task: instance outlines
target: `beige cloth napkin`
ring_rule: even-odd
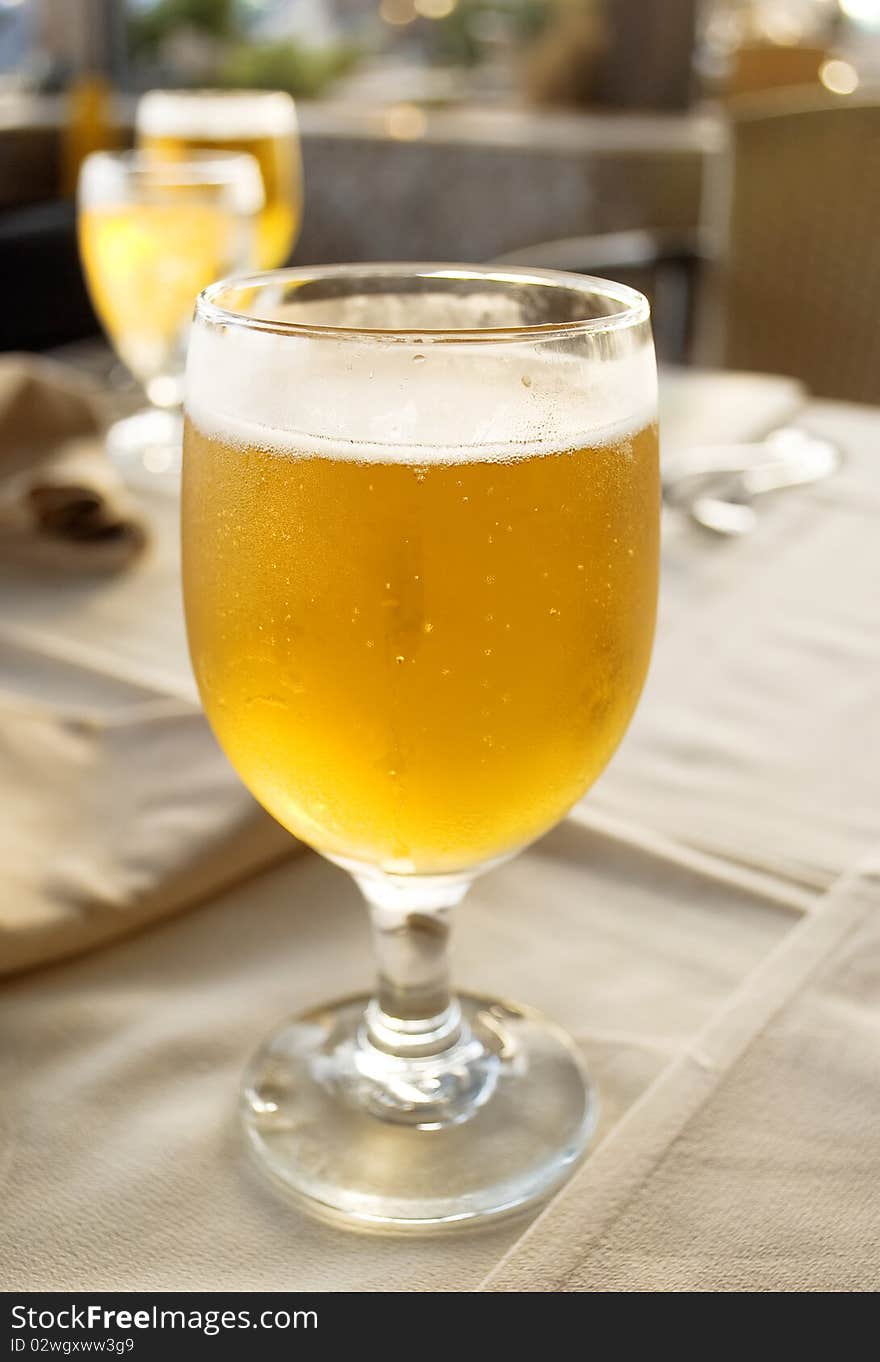
[[[7,792],[0,828],[0,852],[4,889],[0,902],[0,975],[91,948],[193,903],[294,849],[293,839],[259,809],[234,776],[212,738],[203,716],[190,705],[105,681],[103,704],[95,704],[95,682],[81,669],[66,667],[59,678],[55,663],[52,685],[70,696],[65,705],[0,691],[0,788]],[[18,667],[33,692],[41,675],[32,656]],[[6,679],[14,675],[8,648],[4,657]]]
[[[38,355],[0,356],[0,558],[63,571],[105,572],[120,569],[140,554],[148,541],[146,527],[106,457],[103,445],[104,412],[99,390],[79,373]]]
[[[880,1286],[880,1092],[878,1085],[878,1043],[880,1032],[880,863],[873,870],[842,880],[817,912],[790,933],[629,1112],[602,1146],[483,1284],[493,1291],[676,1290],[877,1290]]]
[[[106,576],[139,558],[148,539],[143,516],[117,478],[102,449],[104,414],[101,390],[76,371],[40,356],[0,357],[0,571],[12,601],[25,602],[25,623],[32,625],[44,610],[49,627],[38,643],[23,647],[5,609],[0,627],[0,789],[5,793],[0,839],[4,892],[0,899],[0,976],[95,947],[196,902],[290,851],[296,845],[246,794],[219,751],[199,710],[183,698],[167,698],[145,684],[96,668],[86,639],[72,657],[57,640],[67,619],[77,637],[91,602],[113,602],[102,635],[111,652],[125,620],[132,632],[149,635],[153,619],[141,608],[167,580],[152,555],[117,582],[105,583]],[[164,561],[178,561],[166,551],[178,528],[163,523],[156,540]],[[158,612],[179,619],[179,586],[175,579],[173,602],[167,588]]]

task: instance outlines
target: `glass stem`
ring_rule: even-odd
[[[366,1039],[380,1051],[404,1059],[430,1056],[453,1050],[462,1040],[461,1008],[451,991],[449,949],[452,909],[463,899],[472,881],[460,876],[405,877],[379,874],[355,876],[369,907],[374,946],[378,967],[378,990],[368,1007],[365,1020]]]
[[[469,1024],[450,986],[449,949],[451,909],[462,900],[471,884],[471,876],[400,876],[348,865],[368,904],[378,966],[378,988],[367,1006],[356,1037],[343,1043],[337,1058],[346,1097],[385,1121],[435,1129],[469,1120],[493,1092],[500,1066],[497,1038],[481,1026]]]

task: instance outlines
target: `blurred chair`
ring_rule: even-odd
[[[4,282],[3,296],[4,306],[0,315],[0,351],[24,349],[35,350],[50,348],[97,333],[99,326],[85,288],[77,247],[75,206],[72,202],[52,201],[0,212],[0,272]]]
[[[655,343],[659,358],[670,363],[684,363],[692,355],[698,282],[706,254],[699,231],[661,231],[645,229],[595,234],[545,242],[496,257],[495,263],[562,270],[613,278],[639,290],[651,300]]]
[[[852,97],[833,101],[786,92],[738,102],[731,110],[729,154],[710,177],[703,225],[690,238],[646,231],[577,238],[540,245],[503,256],[504,262],[616,275],[646,289],[653,302],[660,357],[794,375],[819,396],[880,403],[880,102]]]
[[[74,202],[57,198],[60,169],[60,141],[57,127],[50,121],[30,120],[31,112],[26,103],[20,114],[13,103],[9,124],[0,124],[0,277],[3,281],[3,308],[0,312],[0,351],[49,348],[96,333],[100,329],[86,294],[78,256]]]

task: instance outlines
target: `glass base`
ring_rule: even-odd
[[[109,458],[125,482],[132,486],[154,488],[166,485],[171,489],[178,489],[181,469],[183,424],[179,411],[150,407],[115,422],[107,432],[106,446]]]
[[[381,1086],[371,1072],[364,1016],[371,1001],[365,994],[321,1006],[287,1021],[257,1052],[244,1076],[242,1116],[248,1147],[262,1171],[313,1214],[363,1230],[428,1232],[494,1220],[536,1205],[560,1186],[585,1152],[595,1127],[599,1105],[577,1048],[565,1032],[535,1012],[489,998],[459,994],[464,1036],[452,1065],[447,1051],[439,1079],[439,1055],[397,1061],[380,1053]]]

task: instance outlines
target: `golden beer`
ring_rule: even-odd
[[[366,264],[285,270],[211,284],[197,303],[187,362],[182,500],[184,592],[192,663],[210,724],[250,791],[284,826],[349,871],[368,905],[378,972],[376,991],[322,1003],[275,1028],[248,1065],[242,1087],[241,1117],[249,1150],[271,1178],[321,1215],[365,1228],[425,1229],[490,1219],[537,1202],[559,1186],[593,1135],[597,1102],[578,1045],[535,1013],[481,992],[452,993],[448,952],[450,917],[477,876],[551,827],[599,775],[625,731],[645,679],[654,630],[660,509],[656,424],[657,383],[647,301],[625,286],[580,276],[503,267]]]
[[[83,207],[78,224],[81,259],[96,312],[121,358],[136,376],[146,379],[166,369],[190,318],[195,296],[236,258],[237,215],[216,204],[191,202],[184,198],[178,201]]]
[[[512,851],[550,828],[601,773],[627,727],[645,678],[653,638],[658,566],[659,493],[656,428],[652,425],[578,448],[489,459],[465,450],[461,461],[377,460],[340,450],[332,456],[240,442],[187,422],[184,465],[185,597],[192,659],[205,708],[222,745],[253,794],[286,828],[319,849],[392,871],[417,874],[464,869]]]
[[[302,175],[298,137],[293,102],[285,95],[274,92],[168,92],[153,92],[142,100],[138,113],[138,131],[141,148],[163,160],[186,158],[195,150],[222,150],[248,153],[258,161],[266,199],[257,223],[256,258],[260,268],[267,269],[285,263],[300,231],[302,211]]]

